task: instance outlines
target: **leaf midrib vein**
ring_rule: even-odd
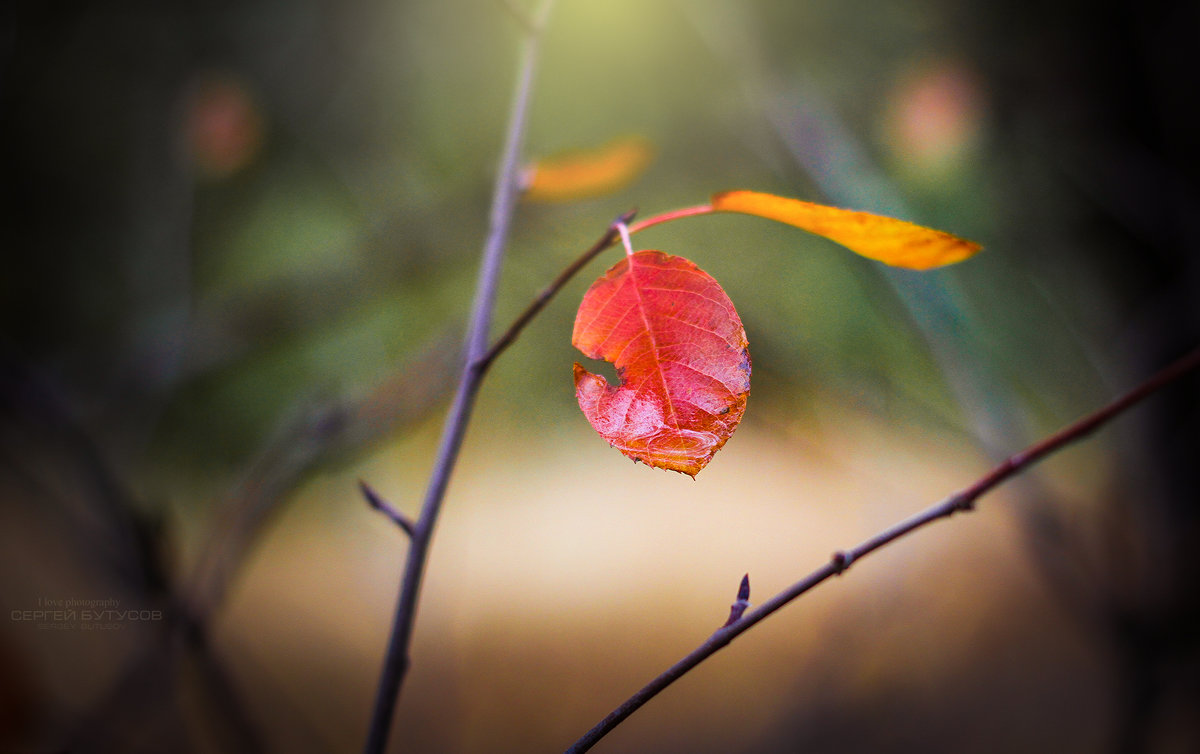
[[[663,375],[661,362],[658,357],[658,348],[654,332],[650,325],[637,278],[637,267],[631,258],[629,266],[630,280],[633,287],[634,294],[646,333],[649,339],[656,367],[654,371],[660,384],[662,394],[666,401],[667,415],[664,415],[664,420],[667,425],[676,431],[680,430],[678,417]],[[626,412],[626,421],[629,416]]]

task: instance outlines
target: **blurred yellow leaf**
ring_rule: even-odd
[[[526,170],[524,178],[525,198],[535,201],[569,201],[611,193],[625,186],[640,174],[650,162],[653,150],[649,142],[640,136],[630,136],[615,140],[601,147],[591,150],[576,150],[536,162]]]
[[[775,195],[750,191],[730,191],[712,196],[712,210],[750,214],[789,224],[834,241],[863,256],[895,266],[919,270],[950,264],[969,258],[981,249],[981,245],[944,232],[904,221],[865,212],[846,210]]]

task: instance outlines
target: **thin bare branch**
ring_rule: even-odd
[[[413,527],[390,636],[382,667],[364,753],[381,754],[386,746],[400,689],[410,664],[409,651],[423,576],[434,531],[451,474],[456,463],[478,390],[485,372],[481,364],[486,353],[495,297],[511,222],[519,195],[519,166],[541,35],[531,33],[525,37],[509,116],[507,132],[493,191],[488,230],[484,243],[470,323],[465,342],[465,358],[453,403],[445,421],[436,459],[418,520]],[[543,0],[535,16],[536,28],[542,29],[555,0]]]
[[[613,245],[618,237],[618,224],[627,223],[636,215],[636,210],[631,210],[618,217],[595,243],[565,269],[533,299],[529,305],[476,363],[476,368],[485,372],[498,355],[510,346],[529,323],[549,302],[573,276],[600,253]]]
[[[524,328],[548,303],[555,294],[583,267],[600,253],[615,244],[618,238],[622,238],[621,227],[625,228],[625,234],[633,234],[657,225],[687,217],[713,213],[713,208],[708,204],[682,208],[657,215],[631,225],[637,209],[631,210],[617,217],[603,236],[568,267],[534,298],[528,307],[515,319],[506,332],[499,337],[477,365],[482,370],[486,370],[500,353],[512,344]]]
[[[825,581],[844,572],[854,563],[871,553],[935,521],[952,516],[955,512],[972,510],[978,498],[1052,454],[1086,437],[1142,400],[1182,377],[1200,366],[1200,348],[1197,348],[1111,403],[1009,458],[974,483],[940,502],[896,524],[852,548],[834,553],[828,562],[739,619],[720,628],[702,644],[625,701],[568,749],[568,754],[577,754],[590,750],[598,741],[652,698],[747,630],[795,599]]]

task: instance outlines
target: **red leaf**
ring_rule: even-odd
[[[596,432],[627,456],[650,465],[695,476],[732,435],[743,414],[749,390],[750,360],[745,332],[734,306],[716,281],[690,261],[655,251],[641,251],[618,262],[589,288],[578,310],[572,341],[586,356],[612,362],[621,381],[614,386],[576,363],[574,368],[577,400]]]

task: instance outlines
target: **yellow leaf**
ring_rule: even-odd
[[[525,198],[535,201],[568,201],[596,196],[617,191],[638,176],[650,162],[653,150],[649,142],[641,137],[630,135],[593,150],[577,150],[536,162],[526,170],[524,183]]]
[[[950,264],[969,258],[981,249],[981,245],[941,231],[871,213],[841,209],[765,193],[749,191],[730,191],[712,196],[712,210],[750,214],[789,224],[834,241],[863,256],[895,266],[919,270]]]

